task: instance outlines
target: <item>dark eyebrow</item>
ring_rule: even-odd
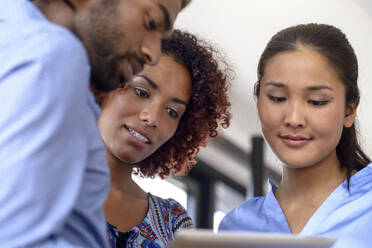
[[[309,86],[307,89],[311,91],[315,91],[319,90],[326,89],[333,91],[334,91],[331,87],[324,85],[317,85],[315,86]]]
[[[178,98],[172,98],[172,101],[177,103],[185,105],[187,108],[187,103],[184,101]]]
[[[286,88],[286,85],[282,83],[278,82],[268,82],[263,85],[266,86],[267,85],[276,87],[281,88]]]
[[[165,30],[167,31],[171,30],[171,25],[172,27],[170,20],[170,15],[168,10],[163,4],[159,3],[158,2],[158,6],[161,10],[164,16],[165,22]]]
[[[146,82],[154,89],[158,89],[158,87],[156,83],[146,76],[144,75],[137,75],[137,76],[142,78],[145,79]]]
[[[331,87],[324,85],[314,85],[316,86],[311,86],[307,87],[307,90],[314,91],[325,89],[327,89],[333,91],[334,91]],[[267,85],[268,85],[280,88],[286,88],[288,87],[284,84],[279,82],[268,82],[264,84]]]
[[[137,75],[137,76],[142,78],[145,79],[146,82],[154,89],[158,89],[158,88],[157,84],[145,75]],[[187,103],[184,101],[178,98],[172,98],[171,100],[176,103],[182,104],[186,106],[187,108]]]

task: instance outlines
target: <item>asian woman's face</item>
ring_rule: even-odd
[[[346,108],[345,88],[334,67],[324,56],[308,47],[299,50],[279,53],[268,60],[260,85],[260,90],[257,105],[264,137],[271,148],[285,165],[292,168],[301,168],[316,165],[329,159],[337,159],[336,152],[336,147],[340,140],[343,128],[352,126],[355,116],[355,106],[351,105]]]
[[[114,157],[125,163],[132,164],[137,163],[145,159],[153,153],[173,136],[178,126],[180,120],[185,111],[190,99],[191,93],[191,78],[185,66],[177,62],[171,57],[163,54],[160,59],[159,63],[155,66],[145,66],[144,70],[136,76],[122,88],[117,89],[106,94],[103,98],[101,103],[102,111],[98,124],[105,144],[109,154]]]

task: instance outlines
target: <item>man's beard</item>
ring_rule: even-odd
[[[123,83],[127,81],[121,74],[119,69],[119,65],[120,61],[116,58],[108,59],[103,58],[99,56],[95,56],[94,61],[92,61],[91,76],[90,80],[93,87],[100,91],[104,91],[107,92],[116,89],[119,85],[119,84]]]
[[[118,44],[125,46],[124,42],[125,35],[120,29],[120,23],[117,23],[116,0],[112,0],[110,1],[103,1],[91,7],[88,13],[82,18],[78,19],[73,25],[72,30],[83,43],[87,51],[89,57],[91,68],[91,76],[90,80],[93,87],[100,91],[110,91],[118,87],[121,82],[127,80],[120,75],[124,72],[120,67],[129,55],[125,54],[118,54]]]

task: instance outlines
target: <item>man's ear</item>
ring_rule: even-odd
[[[356,116],[357,109],[359,102],[359,97],[358,99],[351,103],[346,106],[345,116],[344,121],[344,127],[348,128],[351,127],[355,120]]]

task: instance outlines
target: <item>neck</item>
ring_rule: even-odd
[[[72,24],[75,13],[75,11],[74,7],[69,1],[61,0],[48,1],[38,0],[34,0],[33,3],[45,16],[48,20],[52,22],[60,25],[65,27],[70,30],[72,30],[73,25]]]
[[[315,165],[304,168],[297,168],[283,167],[283,176],[282,181],[276,193],[282,197],[296,199],[308,199],[316,195],[326,197],[339,185],[346,180],[346,170],[341,168],[335,150],[328,158]]]
[[[127,232],[142,222],[148,213],[149,205],[147,195],[131,178],[132,170],[132,165],[124,163],[109,153],[107,153],[107,158],[111,173],[111,184],[109,193],[103,208],[106,216],[106,220],[111,224],[117,227],[120,232]]]
[[[146,193],[133,181],[132,176],[132,172],[133,164],[127,164],[121,161],[109,153],[107,153],[107,159],[110,170],[111,176],[111,183],[110,190],[115,192],[119,192],[122,194],[135,197],[142,197],[146,196]]]

